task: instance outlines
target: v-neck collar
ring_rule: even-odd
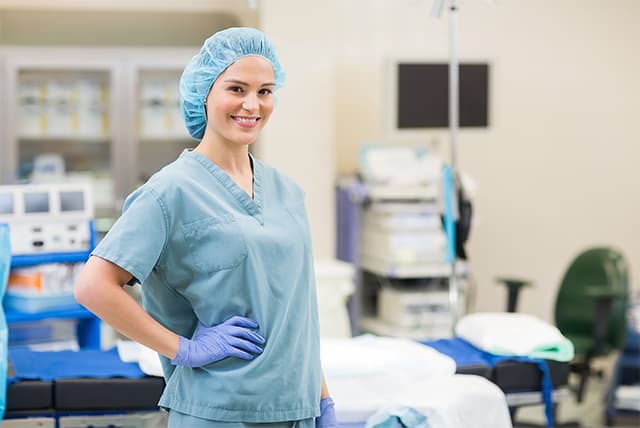
[[[262,214],[263,199],[262,184],[262,165],[249,153],[250,160],[253,167],[253,198],[243,189],[221,168],[205,156],[198,152],[188,149],[183,151],[182,155],[194,159],[199,163],[215,177],[219,180],[224,187],[233,195],[244,208],[262,224],[263,223]]]

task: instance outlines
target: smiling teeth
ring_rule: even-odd
[[[236,117],[234,118],[240,122],[247,123],[253,123],[257,122],[258,119],[256,118],[246,118]]]

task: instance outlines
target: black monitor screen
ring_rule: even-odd
[[[0,214],[13,214],[14,212],[14,207],[13,194],[11,193],[0,193]]]
[[[24,207],[25,213],[45,213],[49,212],[49,194],[46,192],[34,192],[30,193],[24,193]]]
[[[399,63],[397,73],[397,108],[396,127],[400,129],[421,128],[443,128],[449,126],[449,97],[448,92],[449,72],[447,63]],[[489,68],[488,64],[474,63],[459,64],[459,127],[488,127],[488,78]]]
[[[60,208],[62,212],[77,211],[84,211],[84,194],[80,191],[64,191],[60,193]]]

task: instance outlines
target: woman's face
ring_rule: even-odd
[[[218,76],[211,89],[206,99],[207,123],[207,132],[211,134],[222,143],[248,145],[255,141],[259,133],[267,122],[274,108],[273,92],[274,86],[274,74],[272,66],[266,59],[256,56],[248,56],[239,59]]]

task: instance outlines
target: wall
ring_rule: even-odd
[[[496,276],[508,274],[534,279],[536,286],[523,292],[518,309],[551,320],[553,300],[562,276],[571,258],[588,245],[612,245],[622,250],[632,265],[632,280],[638,288],[640,249],[640,198],[634,184],[640,183],[640,133],[637,122],[640,105],[640,26],[640,2],[633,0],[514,0],[506,2],[459,1],[459,50],[461,59],[485,59],[491,63],[491,126],[485,130],[465,130],[459,134],[458,167],[475,178],[478,188],[474,206],[475,220],[468,248],[472,272],[477,282],[476,310],[503,310],[507,293],[493,281]],[[431,1],[405,0],[353,0],[342,2],[338,15],[341,45],[338,55],[336,109],[336,166],[341,175],[356,171],[358,146],[367,142],[390,142],[385,133],[384,63],[393,58],[447,59],[448,48],[448,12],[438,21],[429,17]],[[447,154],[448,132],[444,130],[425,133],[423,142],[438,141],[440,150]]]
[[[260,157],[296,180],[305,189],[315,255],[322,258],[335,256],[335,215],[334,190],[335,176],[334,157],[335,87],[336,41],[336,18],[338,0],[328,0],[320,2],[297,2],[277,0],[260,0],[259,4],[260,12],[260,28],[265,31],[277,47],[280,60],[287,74],[285,86],[277,93],[278,105],[262,135],[256,150]]]
[[[38,10],[0,9],[0,45],[69,46],[200,46],[203,40],[215,31],[228,26],[240,24],[242,17],[229,13],[204,11],[198,12],[178,12],[168,13],[160,11],[80,10]]]

